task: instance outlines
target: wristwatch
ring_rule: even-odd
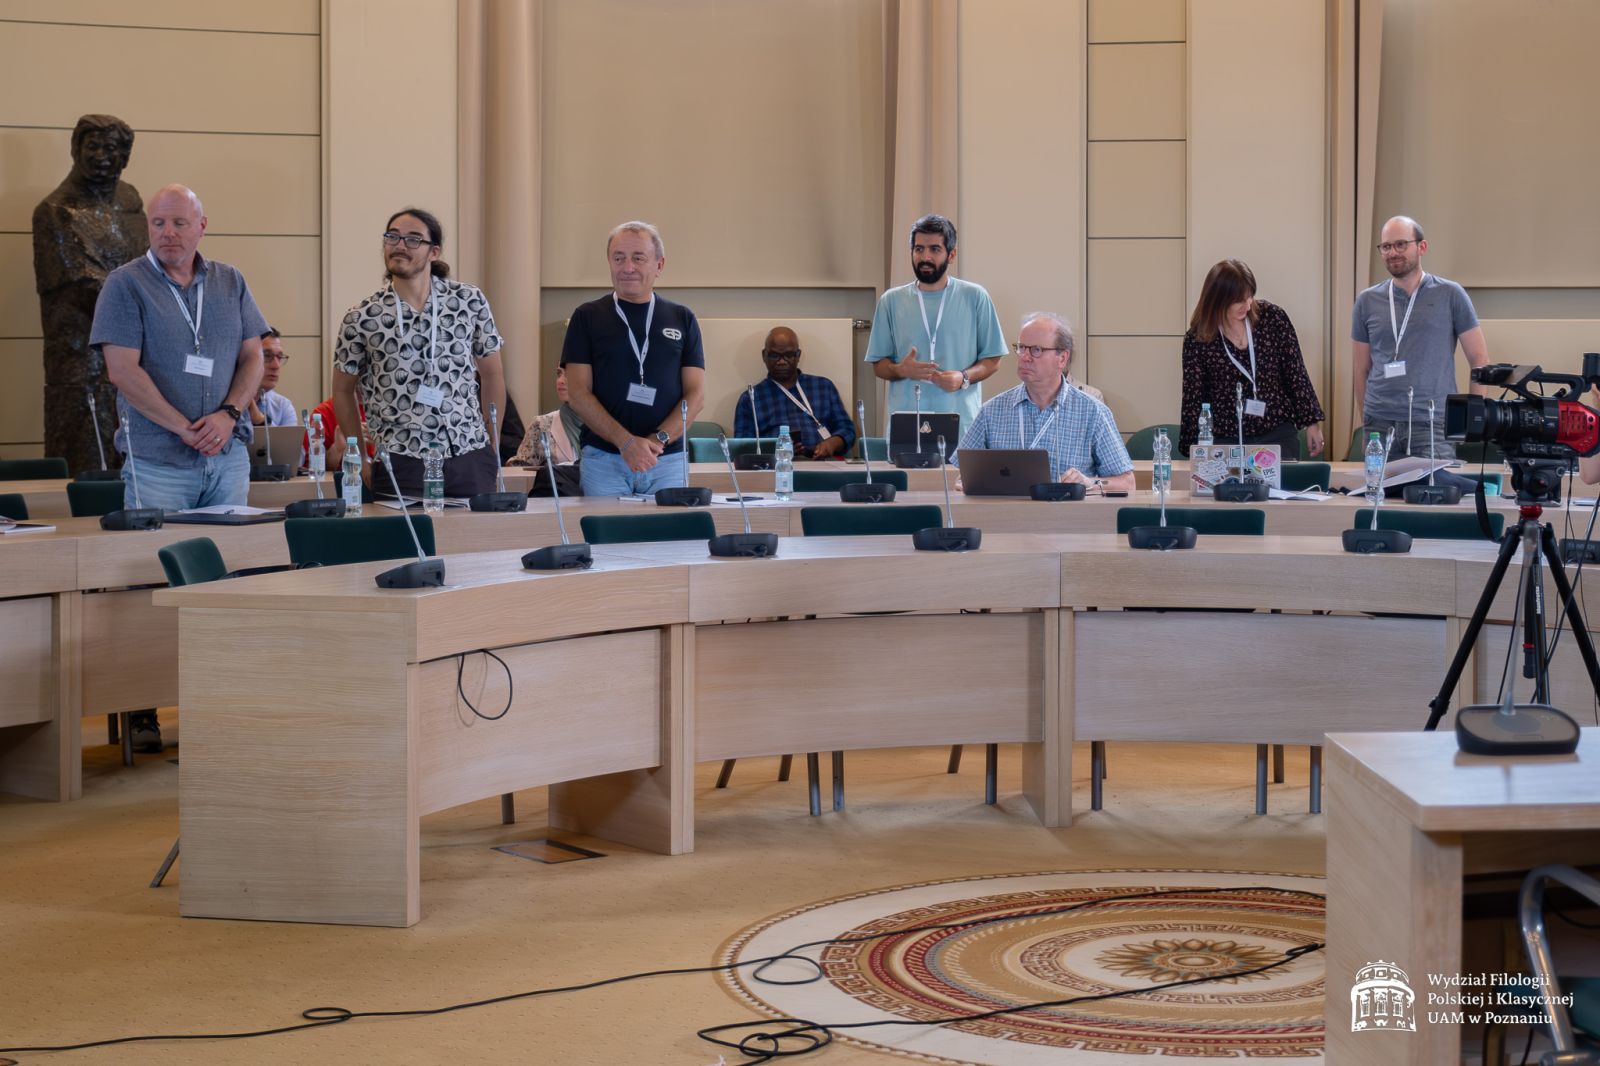
[[[664,447],[670,443],[670,437],[667,432],[658,430],[654,435],[655,439]]]
[[[241,419],[242,415],[240,410],[231,404],[227,403],[222,403],[217,410],[228,413],[237,423]]]
[[[961,371],[962,387],[964,389],[971,386],[973,384],[966,370]]]

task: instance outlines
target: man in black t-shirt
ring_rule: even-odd
[[[571,406],[583,421],[581,481],[585,496],[649,495],[664,487],[687,484],[680,404],[687,401],[689,422],[696,418],[704,403],[704,353],[700,329],[692,310],[654,294],[654,286],[664,266],[664,246],[658,230],[647,222],[631,221],[614,228],[606,244],[614,293],[576,308],[569,322],[561,358],[566,369]]]

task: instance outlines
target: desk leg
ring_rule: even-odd
[[[1460,834],[1428,834],[1418,831],[1401,813],[1366,788],[1347,755],[1332,745],[1327,750],[1329,796],[1327,822],[1328,919],[1327,923],[1326,1060],[1331,1064],[1414,1064],[1422,1066],[1459,1061],[1460,1025],[1428,1019],[1429,973],[1451,975],[1461,972],[1462,852]],[[1414,994],[1416,1032],[1352,1031],[1351,990],[1361,967],[1381,960],[1401,967]],[[1435,1007],[1435,1013],[1459,1008]]]
[[[681,854],[694,850],[693,823],[694,742],[692,705],[694,688],[695,626],[684,624],[662,628],[662,648],[660,765],[651,769],[622,772],[553,785],[549,789],[549,822],[555,827],[664,854]]]
[[[1073,668],[1074,654],[1075,612],[1067,609],[1047,609],[1042,612],[1044,676],[1040,741],[1023,744],[1023,794],[1045,827],[1066,827],[1072,825],[1072,749],[1074,738]]]
[[[50,597],[12,600],[0,604],[8,646],[0,660],[0,681],[11,690],[0,695],[22,701],[17,722],[0,729],[0,791],[58,803],[82,797],[81,731],[81,635],[79,630],[81,593],[67,592]]]

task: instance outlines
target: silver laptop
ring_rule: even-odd
[[[963,449],[958,453],[963,493],[973,496],[1029,496],[1032,485],[1051,481],[1048,453],[1042,449]]]
[[[891,414],[889,425],[888,452],[891,459],[899,452],[919,451],[936,452],[938,437],[943,436],[945,440],[946,460],[959,444],[960,414],[948,412],[923,412],[919,421],[915,411],[902,411]]]
[[[271,434],[271,460],[273,464],[295,467],[299,465],[302,445],[306,432],[304,426],[295,425],[291,426],[254,427],[254,438],[250,446],[250,462],[253,467],[268,464],[267,434]]]

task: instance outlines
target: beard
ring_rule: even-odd
[[[936,264],[929,262],[914,265],[914,272],[918,280],[925,284],[932,284],[937,282],[945,275],[950,261]]]

